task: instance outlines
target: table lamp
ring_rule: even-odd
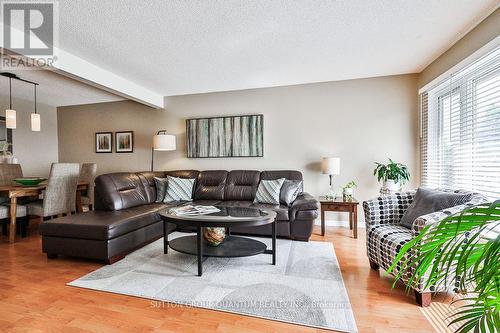
[[[154,151],[172,151],[176,150],[176,139],[175,135],[169,134],[167,134],[166,130],[159,130],[156,135],[153,136],[152,156],[151,161],[151,171],[154,171]]]
[[[340,158],[336,157],[323,157],[322,160],[322,174],[326,174],[329,175],[330,182],[329,185],[330,186],[328,194],[326,195],[327,199],[330,199],[335,200],[334,181],[333,176],[336,175],[340,175]]]

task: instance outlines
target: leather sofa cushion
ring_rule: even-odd
[[[275,211],[277,214],[277,220],[280,221],[288,221],[289,219],[289,209],[287,206],[283,205],[264,204],[262,203],[255,203],[250,206],[253,207],[261,209],[269,209]]]
[[[175,170],[171,171],[165,171],[164,174],[165,178],[167,176],[182,178],[186,178],[190,179],[197,178],[199,173],[199,171],[195,170]]]
[[[148,203],[152,203],[156,201],[156,185],[154,179],[154,177],[163,178],[164,174],[164,172],[138,172],[140,173],[135,173],[138,175],[142,182],[147,196],[148,202]]]
[[[295,215],[294,220],[314,220],[319,217],[319,212],[316,208],[316,210],[302,210],[296,211]]]
[[[320,205],[318,201],[311,195],[307,193],[301,193],[303,194],[299,195],[290,208],[290,212],[289,216],[291,221],[298,219],[296,216],[299,213],[297,212],[315,210],[317,211],[320,209]]]
[[[225,191],[224,200],[233,201],[252,201],[255,199],[255,195],[260,179],[260,171],[244,170],[235,170],[229,172],[227,177]]]
[[[145,180],[140,178],[137,174],[131,173],[112,173],[98,176],[95,180],[95,184],[96,210],[121,210],[151,203],[150,201],[151,197],[147,192],[144,183]]]
[[[226,207],[248,207],[252,206],[253,202],[254,201],[222,201],[218,203],[217,206]]]
[[[194,200],[188,203],[189,204],[195,205],[210,206],[217,206],[222,202],[218,200]]]
[[[224,191],[226,183],[228,172],[224,170],[211,170],[209,171],[201,171],[198,176],[196,184],[194,196],[194,200],[224,200]]]
[[[169,206],[164,204],[155,203],[126,209],[118,211],[91,211],[79,214],[72,215],[43,222],[40,225],[40,233],[44,236],[64,237],[71,238],[101,240],[108,240],[145,227],[161,220],[158,211]]]
[[[283,178],[290,180],[303,180],[303,177],[301,172],[300,171],[290,170],[278,170],[274,171],[262,171],[261,174],[261,180],[273,180]]]

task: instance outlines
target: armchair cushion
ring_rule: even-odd
[[[411,231],[406,228],[399,225],[387,224],[380,224],[368,230],[367,231],[367,254],[370,261],[376,263],[386,271],[392,264],[397,254],[400,250],[412,237]]]
[[[405,212],[399,224],[409,229],[412,229],[413,223],[418,217],[452,207],[464,204],[471,200],[473,193],[461,193],[445,192],[433,189],[419,188],[415,195],[412,203]]]
[[[483,195],[478,193],[467,192],[471,193],[471,197],[469,201],[465,203],[460,205],[447,208],[441,210],[417,217],[414,221],[411,229],[414,237],[418,235],[426,226],[439,224],[438,223],[442,220],[450,216],[460,212],[469,207],[483,203],[488,202],[487,198]],[[454,193],[465,193],[462,191],[457,191]]]

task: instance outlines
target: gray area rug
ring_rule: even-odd
[[[70,283],[67,285],[139,297],[161,301],[246,315],[308,326],[348,332],[357,332],[355,321],[332,244],[325,242],[300,242],[278,239],[277,244],[277,266],[271,265],[271,255],[263,254],[251,257],[235,258],[206,258],[203,265],[203,277],[197,277],[197,256],[182,254],[170,249],[168,254],[163,254],[163,240],[160,239],[134,252],[115,264],[105,266]],[[170,240],[186,234],[176,232],[169,236]],[[254,238],[266,243],[270,248],[270,239],[262,238]]]

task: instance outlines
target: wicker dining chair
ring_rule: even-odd
[[[94,181],[96,176],[97,168],[97,163],[83,163],[81,167],[79,181],[82,182],[88,183],[88,188],[85,194],[81,196],[82,204],[88,206],[89,210],[93,210],[94,200],[94,188],[95,186]]]

